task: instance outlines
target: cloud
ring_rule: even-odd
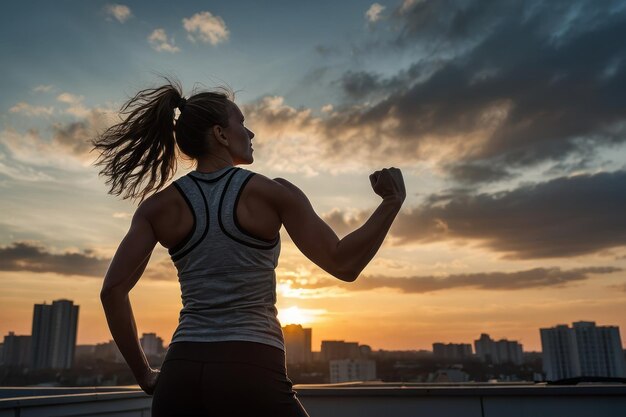
[[[622,271],[621,268],[605,266],[601,267],[592,267],[563,270],[557,267],[549,268],[536,268],[522,271],[510,272],[490,272],[463,274],[454,274],[443,277],[431,276],[417,276],[402,278],[374,275],[362,275],[355,282],[347,283],[334,279],[311,280],[304,282],[295,281],[293,286],[297,288],[316,289],[335,286],[350,291],[364,291],[382,288],[392,288],[404,293],[424,293],[461,288],[484,290],[520,290],[553,287],[564,287],[576,282],[588,280],[592,274],[608,274]]]
[[[385,7],[377,3],[373,3],[367,11],[366,10],[365,16],[368,21],[372,23],[376,22],[377,21],[381,18],[381,13],[385,8]]]
[[[263,155],[262,163],[275,170],[290,173],[300,172],[307,176],[313,176],[325,171],[335,174],[362,169],[381,163],[388,163],[389,157],[376,151],[385,145],[373,140],[370,147],[367,137],[375,135],[368,126],[352,126],[342,125],[341,118],[346,117],[346,108],[327,107],[322,117],[314,116],[312,109],[303,107],[297,108],[287,105],[282,96],[264,96],[252,102],[242,105],[241,109],[255,134],[255,149],[258,155]]]
[[[496,182],[514,177],[514,175],[503,167],[490,165],[481,163],[458,163],[456,164],[450,164],[449,168],[447,168],[451,177],[460,183],[468,184]]]
[[[86,156],[93,146],[91,145],[90,140],[94,136],[94,132],[88,122],[83,121],[66,124],[56,123],[52,125],[53,133],[53,142],[57,144],[67,152],[74,155],[81,156]]]
[[[512,190],[493,193],[476,193],[463,189],[454,189],[427,196],[421,205],[403,210],[398,215],[390,231],[393,245],[424,244],[441,241],[472,241],[509,259],[527,259],[569,257],[589,254],[612,248],[625,247],[626,241],[626,170],[557,178],[536,184],[522,186]],[[322,216],[334,230],[344,232],[353,230],[365,222],[371,211],[365,210],[348,213],[336,209]]]
[[[65,123],[56,123],[52,125],[53,137],[53,143],[64,149],[64,151],[79,157],[82,160],[91,160],[94,156],[89,154],[92,148],[91,141],[96,135],[110,125],[114,118],[114,114],[110,109],[98,108],[91,108],[86,116],[81,120],[77,122]]]
[[[216,45],[227,40],[229,36],[229,31],[224,21],[220,16],[216,16],[206,11],[205,12],[195,13],[192,17],[183,19],[183,26],[188,33],[188,37],[192,42],[199,41]]]
[[[113,218],[120,219],[130,219],[132,218],[132,214],[127,212],[114,212],[112,215]]]
[[[39,273],[47,272],[51,272],[63,275],[75,275],[99,277],[103,277],[110,261],[96,256],[93,251],[86,250],[81,253],[73,252],[68,252],[56,254],[50,252],[44,247],[36,243],[24,242],[15,242],[9,246],[0,246],[0,271],[27,271]]]
[[[83,101],[85,97],[72,94],[67,92],[63,92],[57,96],[57,101],[67,104],[68,106],[65,110],[66,113],[81,118],[87,117],[90,113],[90,109],[84,106]]]
[[[36,242],[26,241],[19,241],[7,246],[0,246],[0,271],[27,271],[37,273],[55,273],[67,276],[82,276],[104,278],[111,261],[109,257],[98,255],[95,250],[88,249],[81,251],[67,251],[60,253],[53,252],[44,246]],[[168,255],[161,259],[152,259],[143,274],[141,279],[168,281],[175,282],[177,272]]]
[[[42,175],[49,179],[48,175],[32,170],[37,167],[53,167],[65,170],[84,170],[85,165],[92,162],[96,157],[95,153],[90,153],[92,148],[90,140],[112,123],[115,117],[115,112],[110,109],[98,108],[87,108],[80,104],[81,97],[63,93],[60,101],[67,103],[80,103],[70,105],[68,112],[83,116],[78,121],[66,122],[54,122],[43,133],[38,129],[29,129],[25,131],[20,131],[10,128],[0,131],[0,142],[6,155],[9,159],[0,167],[0,171],[13,178],[19,178],[19,173],[27,174],[32,178],[42,178]],[[56,156],[51,159],[50,155]]]
[[[365,212],[360,212],[346,213],[339,209],[335,208],[329,212],[323,214],[322,217],[325,222],[330,226],[337,235],[342,236],[346,235],[362,225],[365,219]]]
[[[265,96],[253,102],[242,105],[242,110],[255,134],[255,152],[263,156],[263,163],[279,171],[286,172],[300,172],[310,176],[316,175],[320,167],[324,163],[322,148],[316,138],[321,120],[313,116],[311,109],[299,109],[286,105],[282,96]]]
[[[52,85],[39,85],[33,88],[34,93],[35,92],[44,92],[44,93],[52,91],[54,88],[54,86]]]
[[[168,52],[173,53],[181,51],[177,46],[174,45],[174,39],[170,38],[168,41],[167,34],[163,28],[156,29],[149,35],[148,40],[152,48],[159,52]]]
[[[119,23],[123,23],[129,19],[133,15],[129,7],[125,5],[117,4],[107,4],[105,7],[105,12],[112,17],[116,19]]]
[[[37,106],[31,105],[25,102],[20,102],[10,108],[9,111],[12,113],[20,113],[29,116],[48,116],[52,115],[54,111],[54,107],[50,106],[51,107]]]
[[[91,141],[97,134],[105,130],[115,120],[115,113],[112,109],[102,108],[84,108],[75,115],[82,114],[81,120],[75,122],[63,123],[58,122],[51,125],[52,136],[52,145],[58,148],[65,153],[78,157],[81,161],[90,161],[96,157],[89,154],[92,148]]]
[[[76,158],[68,153],[58,153],[59,147],[49,141],[44,139],[38,129],[29,129],[24,132],[18,131],[10,128],[0,131],[0,142],[3,146],[3,151],[0,155],[6,155],[7,166],[4,167],[3,172],[13,178],[20,178],[16,174],[30,171],[36,167],[57,167],[67,169],[75,168],[78,166]],[[37,178],[39,175],[31,175],[32,178]],[[50,158],[50,155],[55,155],[55,158]]]
[[[566,158],[579,159],[594,156],[599,147],[622,146],[626,141],[626,117],[623,110],[626,106],[626,51],[618,40],[626,37],[626,8],[615,8],[609,3],[559,1],[522,3],[473,1],[463,2],[404,1],[389,22],[393,39],[379,41],[380,48],[367,53],[381,54],[381,48],[418,56],[412,64],[394,74],[379,74],[366,69],[348,70],[333,83],[341,87],[346,102],[334,104],[334,112],[317,120],[316,141],[325,152],[322,158],[337,165],[358,152],[365,154],[364,164],[386,158],[408,165],[427,160],[452,179],[467,184],[478,184],[508,180],[529,168],[545,162],[554,163]]]
[[[518,259],[569,257],[593,253],[604,249],[626,245],[626,215],[626,171],[611,172],[559,178],[544,182],[494,194],[484,193],[479,194],[455,193],[431,196],[425,203],[409,212],[401,212],[390,233],[398,239],[398,244],[409,243],[425,243],[434,241],[462,239],[480,241],[482,245],[496,252],[504,253],[507,258]]]

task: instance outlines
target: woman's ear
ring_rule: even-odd
[[[219,125],[216,124],[212,129],[213,135],[216,140],[223,145],[227,147],[229,146],[228,141],[225,135],[224,129]]]

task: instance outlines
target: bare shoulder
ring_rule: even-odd
[[[261,174],[255,173],[249,182],[250,193],[253,198],[262,200],[270,204],[278,210],[289,200],[301,192],[298,187],[293,184],[289,181],[283,178],[276,178],[272,179]]]
[[[152,223],[157,221],[165,216],[173,215],[172,211],[178,210],[183,199],[175,188],[173,184],[170,184],[162,190],[148,197],[140,204],[135,213],[135,216],[140,216],[146,218]]]

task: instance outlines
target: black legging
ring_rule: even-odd
[[[247,417],[257,416],[292,417],[309,417],[292,390],[292,381],[287,377],[284,350],[257,342],[230,341],[226,342],[180,342],[171,344],[165,358],[153,397],[152,417],[178,416]]]

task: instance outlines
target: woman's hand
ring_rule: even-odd
[[[137,382],[141,388],[146,394],[151,395],[153,394],[159,378],[160,374],[160,370],[156,369],[149,368],[147,372],[139,378],[137,378]]]
[[[382,197],[384,199],[397,199],[402,204],[406,197],[406,191],[402,174],[400,170],[394,167],[388,168],[390,169],[385,168],[379,171],[376,171],[369,176],[372,187],[375,193]]]

